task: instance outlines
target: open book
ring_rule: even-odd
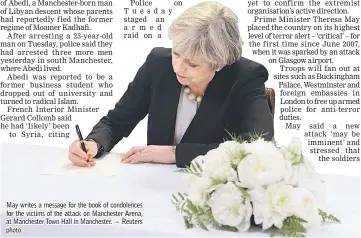
[[[83,175],[109,176],[113,176],[117,175],[120,169],[121,163],[122,154],[114,153],[107,153],[99,159],[95,159],[96,165],[92,167],[80,167],[73,164],[68,158],[67,154],[62,155],[55,159],[49,166],[42,174],[47,175],[80,175],[85,174]]]

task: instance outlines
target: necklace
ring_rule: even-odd
[[[203,97],[204,96],[200,96],[196,97],[196,95],[192,93],[191,92],[190,88],[186,86],[185,89],[185,93],[188,95],[189,99],[197,102],[201,102]]]

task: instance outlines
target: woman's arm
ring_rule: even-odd
[[[94,140],[103,146],[104,152],[110,151],[123,137],[128,137],[135,127],[147,114],[149,110],[150,100],[151,76],[151,68],[150,64],[152,60],[152,51],[148,56],[145,63],[140,67],[133,81],[128,86],[126,91],[119,101],[115,105],[114,109],[110,110],[106,116],[102,117],[98,123],[94,127],[86,139]],[[96,157],[102,156],[100,154]]]

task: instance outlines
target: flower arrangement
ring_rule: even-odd
[[[260,227],[264,230],[274,228],[270,236],[304,236],[309,229],[320,226],[322,221],[340,222],[338,218],[319,209],[324,201],[324,183],[316,172],[313,163],[302,154],[301,141],[294,137],[288,146],[277,147],[274,142],[264,141],[260,136],[248,142],[232,137],[232,140],[223,142],[219,147],[210,151],[205,155],[197,156],[186,169],[178,170],[187,173],[186,180],[188,186],[188,193],[173,194],[172,201],[176,208],[183,216],[186,227],[190,228],[197,226],[206,230],[210,227],[220,230],[239,232],[246,232],[252,224]]]

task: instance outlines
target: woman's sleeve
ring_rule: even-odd
[[[107,115],[101,118],[99,122],[94,126],[87,138],[94,140],[102,145],[104,149],[104,152],[108,152],[124,137],[128,137],[135,127],[147,114],[149,110],[150,100],[151,80],[151,68],[150,64],[152,60],[152,51],[148,56],[145,62],[139,69],[133,81],[128,86],[127,90],[116,104],[114,109],[108,111]]]
[[[241,137],[246,140],[250,139],[251,136],[257,135],[261,135],[264,139],[269,141],[273,139],[274,129],[273,117],[270,109],[265,91],[265,82],[268,78],[268,71],[264,66],[260,65],[254,69],[250,75],[250,79],[246,83],[240,87],[239,92],[236,97],[239,103],[239,110],[232,114],[236,116],[239,121],[237,120],[229,129],[231,133]],[[196,156],[206,154],[209,150],[217,148],[220,144],[204,144],[182,143],[177,145],[176,152],[176,163],[177,167],[184,167],[189,164]]]

